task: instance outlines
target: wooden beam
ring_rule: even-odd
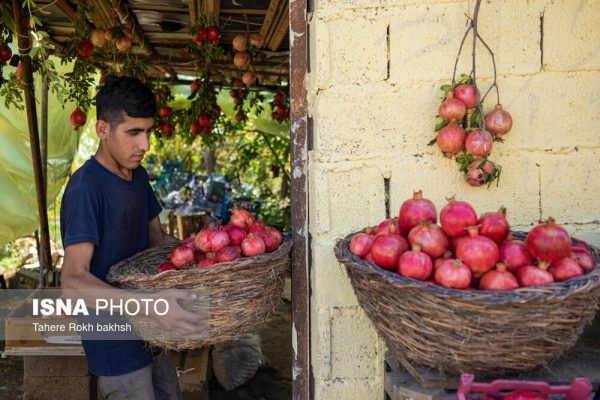
[[[114,12],[112,6],[105,1],[97,0],[90,0],[90,10],[89,14],[93,21],[96,28],[101,29],[107,29],[113,27],[117,23]]]
[[[266,47],[274,50],[280,45],[282,40],[280,35],[285,35],[285,30],[289,24],[288,11],[288,0],[282,0],[277,8],[275,12],[274,17],[265,36]],[[283,33],[281,33],[281,29],[285,29]]]
[[[200,0],[201,4],[201,11],[202,15],[204,15],[208,17],[212,17],[216,18],[217,22],[217,26],[219,25],[220,9],[220,0]]]
[[[286,39],[288,37],[289,25],[289,14],[286,10],[282,15],[275,27],[275,30],[272,35],[268,40],[267,47],[273,51],[277,50],[285,38]]]
[[[188,0],[188,4],[190,20],[191,27],[195,27],[199,25],[199,9],[198,0]]]
[[[67,2],[66,0],[57,0],[56,2],[56,6],[64,13],[71,22],[75,22],[75,12]]]
[[[138,42],[140,46],[146,54],[151,55],[155,53],[150,43],[146,39],[134,14],[130,12],[124,2],[120,0],[110,0],[112,5],[118,16],[122,24],[129,28],[133,35],[133,39]],[[108,1],[106,0],[96,0],[99,1]]]
[[[132,3],[127,6],[130,10],[149,11],[166,12],[180,14],[187,14],[191,8],[188,1],[188,7],[184,7],[175,5],[161,4]],[[268,11],[265,9],[221,9],[219,14],[234,15],[265,15]],[[40,2],[50,2],[50,0],[43,0]]]
[[[32,162],[37,200],[38,212],[40,224],[41,248],[39,259],[40,263],[40,267],[44,272],[45,279],[39,284],[44,288],[49,280],[49,273],[52,268],[50,241],[47,208],[47,201],[42,166],[35,96],[35,87],[33,83],[33,70],[31,60],[28,51],[30,47],[29,22],[29,16],[21,7],[20,0],[12,0],[12,4],[22,69],[22,78],[24,86],[24,93],[27,115]]]

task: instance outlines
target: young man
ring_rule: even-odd
[[[116,299],[136,296],[106,284],[105,278],[110,266],[151,246],[157,246],[178,241],[162,232],[158,215],[161,210],[149,182],[147,173],[140,164],[149,147],[149,131],[153,125],[156,108],[155,97],[151,90],[134,77],[111,78],[99,90],[96,99],[97,116],[96,131],[101,141],[95,155],[73,174],[66,187],[61,206],[61,231],[65,254],[61,277],[63,289],[99,289],[108,297]],[[87,356],[90,371],[97,376],[100,390],[107,400],[126,400],[181,399],[176,373],[166,354],[155,355],[143,341],[127,340],[83,340],[83,346]],[[168,290],[160,293],[160,298],[168,300],[170,312],[158,320],[162,326],[183,336],[197,331],[200,317],[181,308],[177,299],[192,299],[193,295],[182,291]]]

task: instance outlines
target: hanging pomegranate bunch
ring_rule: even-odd
[[[495,109],[485,116],[485,130],[482,126],[478,106],[478,94],[469,76],[462,76],[460,81],[452,85],[446,85],[442,86],[445,96],[438,109],[438,114],[441,120],[436,127],[437,137],[429,143],[434,144],[448,157],[454,157],[459,165],[459,169],[465,174],[465,181],[471,186],[482,186],[488,184],[500,178],[501,166],[488,159],[494,144],[499,138],[509,132],[512,126],[512,120],[509,114],[498,104]]]
[[[234,105],[234,119],[235,123],[241,123],[247,120],[247,113],[244,109],[244,102],[247,98],[249,93],[248,89],[242,80],[238,79],[234,79],[232,82],[232,87],[230,91],[230,96],[232,97]]]
[[[264,37],[258,33],[254,33],[249,35],[241,34],[235,36],[232,41],[232,48],[234,53],[233,62],[237,69],[245,70],[249,68],[253,59],[261,56],[261,49],[264,43]],[[243,79],[245,84],[250,86],[254,85],[256,79],[253,71],[248,71],[253,74],[244,74],[245,78]]]
[[[167,139],[171,138],[174,133],[174,125],[172,121],[173,109],[168,104],[168,102],[174,100],[174,96],[172,95],[170,87],[167,85],[163,85],[155,91],[156,102],[158,111],[155,117],[155,133],[157,133],[158,137],[163,137]]]
[[[441,87],[444,95],[438,110],[440,120],[435,127],[436,137],[428,145],[436,144],[445,156],[454,157],[459,166],[460,171],[465,174],[465,181],[471,186],[490,185],[493,181],[498,180],[501,172],[501,167],[488,159],[493,147],[494,141],[502,142],[502,137],[512,129],[512,119],[509,113],[504,110],[500,103],[499,89],[497,83],[497,73],[494,55],[491,50],[481,37],[477,30],[479,6],[476,14],[469,21],[467,29],[458,51],[451,83]],[[489,88],[482,96],[478,89],[476,74],[476,45],[473,49],[472,56],[472,68],[469,75],[463,75],[456,81],[456,68],[467,36],[472,29],[473,43],[481,41],[485,49],[489,52],[492,59],[493,71],[493,81]],[[484,115],[483,102],[494,87],[496,91],[496,103],[495,108]]]
[[[280,123],[285,121],[289,121],[290,109],[289,95],[283,87],[277,91],[271,104],[272,111],[271,115],[272,119]]]
[[[207,17],[203,15],[198,25],[192,28],[190,34],[190,39],[187,43],[187,48],[189,52],[196,53],[199,58],[204,61],[206,65],[219,58],[224,54],[223,48],[219,44],[221,37],[221,32],[218,26],[217,19],[214,17]]]
[[[439,226],[436,206],[419,192],[414,193],[413,198],[403,201],[398,217],[386,219],[374,228],[369,228],[353,236],[348,249],[355,255],[384,269],[393,271],[405,277],[453,289],[510,290],[521,287],[538,286],[564,281],[592,271],[597,265],[589,250],[589,246],[583,242],[572,240],[567,231],[551,219],[533,228],[529,233],[525,241],[516,240],[512,237],[504,208],[478,216],[472,205],[467,202],[451,198],[439,213]]]
[[[216,90],[207,73],[206,73],[191,82],[190,87],[190,95],[187,100],[191,100],[190,106],[186,111],[182,123],[184,126],[188,125],[190,134],[188,138],[190,143],[200,135],[204,144],[211,145],[215,139],[213,133],[215,127],[222,115],[221,109],[217,102]]]
[[[157,274],[168,270],[199,269],[206,268],[220,263],[233,261],[240,258],[257,256],[262,254],[276,251],[280,246],[283,240],[283,234],[277,229],[268,225],[263,221],[258,220],[250,212],[244,209],[234,209],[229,224],[220,227],[220,222],[208,224],[204,229],[188,238],[171,252],[169,262],[162,263],[157,270]]]

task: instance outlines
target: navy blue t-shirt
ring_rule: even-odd
[[[147,173],[143,167],[133,170],[132,180],[128,181],[108,170],[93,157],[72,175],[67,185],[62,199],[60,220],[62,239],[64,248],[76,243],[89,242],[95,244],[90,266],[91,273],[104,281],[109,267],[149,247],[149,222],[160,213],[161,208],[149,183]],[[102,376],[113,376],[128,373],[149,365],[152,360],[152,354],[143,341],[98,341],[84,340],[83,344],[91,373]]]

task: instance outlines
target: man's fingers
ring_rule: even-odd
[[[196,300],[198,297],[197,293],[196,293],[192,291],[179,289],[168,290],[168,295],[172,298],[179,300]]]

